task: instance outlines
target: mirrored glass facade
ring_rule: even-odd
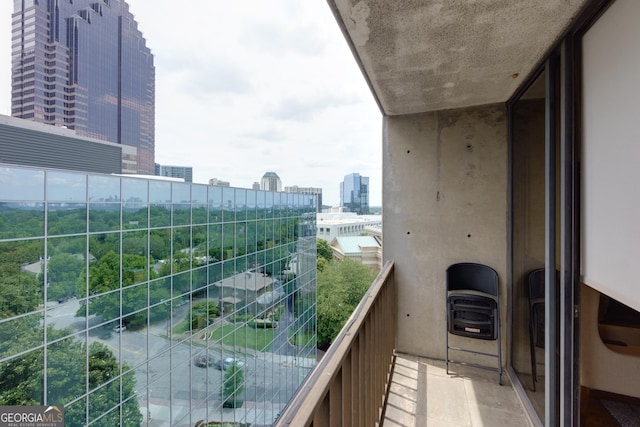
[[[341,182],[340,189],[341,206],[347,208],[349,212],[355,212],[361,215],[369,213],[369,177],[362,176],[357,173],[351,173],[353,174],[346,175],[343,182]]]
[[[154,58],[125,0],[14,0],[14,12],[12,20],[12,116],[73,129],[80,135],[130,146],[137,148],[137,173],[153,175],[154,171],[154,153],[155,77]]]
[[[21,167],[0,167],[0,405],[65,405],[66,426],[193,426],[199,421],[230,421],[252,425],[271,425],[314,366],[316,358],[316,284],[315,199],[303,195],[218,187],[138,178],[55,171]]]

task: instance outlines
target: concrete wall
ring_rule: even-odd
[[[384,260],[395,260],[398,289],[398,351],[443,359],[445,355],[445,270],[450,264],[466,261],[486,264],[494,268],[500,275],[502,335],[506,338],[507,216],[507,169],[508,159],[506,109],[502,104],[413,115],[385,117],[384,122],[383,149],[383,200]],[[457,337],[452,337],[452,343],[494,352],[496,342]],[[506,339],[503,338],[503,356],[506,361]],[[470,358],[456,357],[461,360]]]

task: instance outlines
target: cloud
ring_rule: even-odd
[[[257,140],[269,142],[274,142],[283,141],[286,137],[286,133],[281,130],[274,127],[267,127],[269,128],[251,130],[241,134],[242,137],[251,140]]]
[[[317,114],[329,108],[337,108],[356,104],[358,101],[352,97],[346,96],[338,96],[330,94],[314,97],[307,97],[303,98],[295,97],[282,99],[268,112],[269,116],[279,120],[302,121],[309,121]]]
[[[285,186],[296,185],[322,187],[325,204],[339,203],[339,184],[347,174],[354,172],[370,177],[371,205],[381,204],[381,115],[328,5],[322,1],[274,0],[259,2],[213,2],[209,0],[189,0],[187,7],[176,7],[174,0],[127,0],[155,58],[156,74],[156,159],[158,163],[193,166],[195,182],[204,183],[214,177],[228,181],[235,187],[249,187],[270,169],[279,174]],[[0,28],[6,28],[0,34],[0,113],[10,114],[11,66],[11,25],[12,1],[0,1]]]
[[[326,41],[319,36],[320,32],[316,25],[312,25],[309,27],[299,25],[291,27],[287,27],[275,22],[260,22],[258,24],[245,28],[240,35],[240,42],[249,49],[259,52],[266,53],[276,56],[281,56],[285,54],[297,54],[305,56],[317,56],[322,54],[326,47]]]

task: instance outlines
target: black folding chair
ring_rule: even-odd
[[[545,315],[544,311],[545,307],[545,268],[540,268],[530,272],[528,276],[527,286],[530,318],[529,327],[530,343],[531,365],[533,391],[536,392],[536,384],[538,380],[537,376],[536,347],[544,348],[544,335],[545,331],[544,322]]]
[[[449,363],[471,366],[478,368],[492,370],[498,372],[499,384],[502,385],[502,365],[499,298],[499,284],[497,271],[485,265],[474,263],[459,263],[450,265],[446,272],[446,295],[447,317],[446,352],[446,372],[449,373]],[[497,340],[497,353],[488,353],[457,347],[449,346],[449,334],[486,340]],[[497,358],[498,366],[495,368],[477,364],[449,360],[449,350],[472,353]]]

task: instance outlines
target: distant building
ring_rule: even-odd
[[[237,410],[235,418],[241,425],[270,426],[316,363],[316,239],[314,234],[315,208],[305,196],[271,192],[255,192],[252,214],[247,209],[248,190],[169,181],[164,177],[121,176],[6,165],[0,167],[0,265],[3,289],[14,288],[11,296],[2,293],[2,318],[0,324],[1,405],[18,405],[26,395],[31,405],[64,405],[65,426],[147,426],[154,425],[195,425],[191,420],[206,420],[203,425],[218,423],[226,410],[220,388],[223,373],[214,370],[213,363],[227,356],[243,362],[249,381],[243,384],[252,404],[267,410]],[[271,325],[273,314],[281,312],[290,317],[286,324],[279,322],[277,333],[262,335],[264,352],[256,352],[244,337],[244,329],[260,323]],[[309,335],[307,344],[292,346],[286,339],[301,331]],[[242,331],[225,325],[237,315],[243,317]],[[177,324],[188,325],[186,333],[172,331]],[[197,311],[203,307],[223,309],[219,318],[209,309]],[[6,393],[9,380],[20,393]],[[272,236],[268,251],[262,247],[268,234]],[[273,230],[292,230],[274,236]],[[19,299],[19,303],[6,303],[11,299]],[[43,393],[43,384],[51,387]]]
[[[284,190],[285,192],[292,193],[309,195],[313,195],[317,197],[317,212],[321,212],[322,208],[322,188],[306,187],[300,187],[296,185],[292,186],[286,186]]]
[[[260,183],[258,182],[254,182],[252,185],[252,189],[254,190],[258,190],[262,189],[260,187]]]
[[[354,212],[361,215],[369,213],[369,177],[360,176],[358,173],[353,173],[345,176],[343,181],[340,186],[340,193],[341,205],[348,209],[350,212]]]
[[[372,235],[378,235],[379,231],[372,231],[378,228],[382,229],[382,216],[378,215],[358,215],[355,213],[318,213],[316,220],[316,237],[330,242],[337,237]]]
[[[226,181],[223,181],[216,178],[211,178],[209,181],[209,185],[213,186],[224,187],[230,187],[230,182]]]
[[[274,172],[266,172],[261,180],[260,189],[267,191],[278,191],[278,192],[282,191],[282,184],[279,176]]]
[[[346,237],[338,237],[333,239],[329,244],[333,251],[333,255],[335,259],[342,260],[348,258],[364,264],[373,271],[380,271],[382,267],[382,246],[380,240],[372,236],[350,236]]]
[[[153,174],[155,142],[155,75],[154,58],[125,0],[30,1],[14,1],[14,13],[12,17],[12,116],[42,123],[75,130],[78,135],[134,147],[137,151],[137,173]]]
[[[193,168],[188,166],[161,165],[156,163],[155,166],[155,176],[161,176],[177,178],[181,178],[185,180],[185,182],[193,182]]]
[[[27,120],[0,115],[0,163],[67,170],[85,171],[105,174],[136,173],[135,166],[136,148],[85,137],[79,136],[72,130],[48,125]]]

